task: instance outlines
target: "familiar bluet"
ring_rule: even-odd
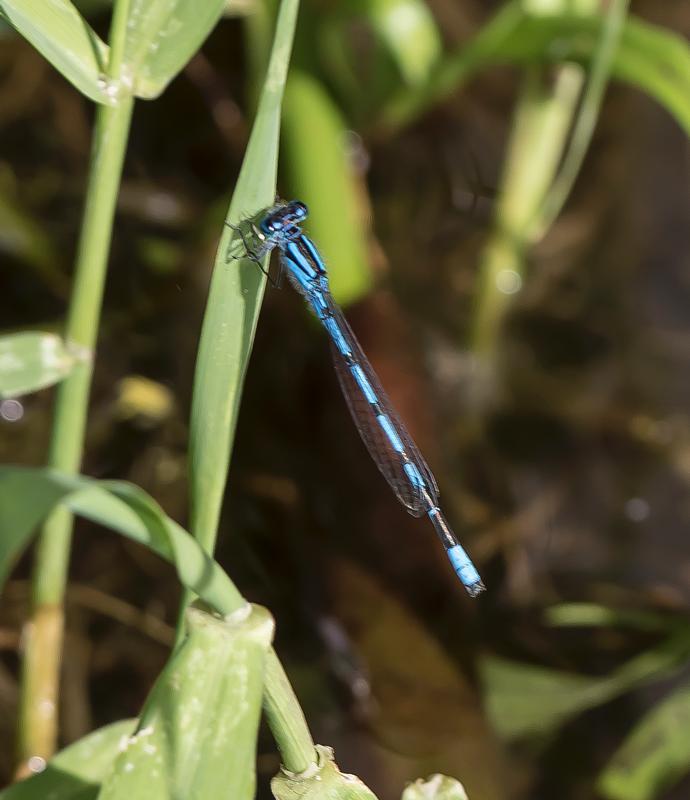
[[[330,291],[326,267],[311,239],[303,233],[300,226],[308,214],[306,205],[298,201],[279,203],[268,211],[254,231],[260,243],[256,252],[248,251],[257,260],[276,247],[292,284],[305,299],[330,335],[335,369],[345,398],[355,424],[372,458],[400,501],[413,516],[427,515],[433,524],[454,569],[471,597],[478,595],[485,587],[476,568],[454,534],[439,507],[439,490],[433,475],[404,425],[400,420],[342,312],[333,299]]]

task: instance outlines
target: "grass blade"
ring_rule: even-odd
[[[265,285],[265,277],[254,262],[247,259],[229,260],[229,253],[241,252],[242,244],[234,230],[226,226],[220,240],[203,325],[195,372],[190,428],[191,531],[207,550],[213,550],[244,379],[251,351]],[[236,224],[272,204],[275,196],[281,106],[298,7],[298,0],[283,0],[277,22],[272,54],[249,144],[227,217],[228,222]]]
[[[0,11],[15,28],[71,83],[86,96],[99,103],[109,103],[105,90],[105,66],[108,60],[108,47],[90,27],[77,10],[68,0],[52,0],[48,2],[37,2],[33,0],[0,0]]]
[[[118,481],[99,482],[82,476],[74,476],[47,469],[16,467],[0,467],[0,580],[4,579],[17,557],[26,546],[36,528],[58,503],[65,504],[73,512],[112,529],[148,547],[174,565],[183,585],[191,588],[210,605],[223,614],[229,614],[247,604],[223,571],[185,530],[166,515],[144,491],[129,483]]]
[[[158,96],[198,50],[222,14],[227,4],[226,0],[133,0],[130,7],[128,30],[123,59],[135,81],[134,92],[140,98],[153,98]]]

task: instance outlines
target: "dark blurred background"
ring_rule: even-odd
[[[684,133],[669,113],[641,92],[615,81],[609,88],[590,151],[567,208],[532,252],[501,332],[490,376],[468,346],[477,296],[478,259],[489,234],[519,80],[518,68],[482,70],[467,86],[394,133],[370,124],[366,97],[357,109],[332,87],[331,96],[352,133],[345,142],[366,242],[367,289],[340,298],[365,350],[439,480],[445,510],[482,572],[488,591],[475,602],[466,598],[428,524],[405,514],[368,457],[339,394],[325,336],[291,288],[267,292],[245,389],[217,556],[245,596],[268,607],[277,619],[277,644],[317,741],[334,746],[340,767],[357,774],[384,800],[398,797],[405,781],[437,770],[461,778],[472,800],[597,798],[596,778],[643,715],[689,676],[690,644],[682,635],[690,601],[690,427],[688,423],[690,328],[688,149]],[[185,524],[187,428],[195,355],[215,248],[251,123],[252,67],[242,18],[223,19],[198,56],[157,101],[137,104],[119,204],[92,397],[84,473],[134,481],[152,494],[172,517]],[[5,29],[0,54],[0,304],[2,329],[59,328],[65,313],[88,164],[93,110],[28,44]],[[77,527],[69,590],[62,718],[63,744],[113,719],[136,715],[169,651],[180,591],[172,570],[152,554],[81,521]],[[28,599],[28,558],[7,588],[2,614],[0,690],[3,779],[10,775],[18,638]],[[0,420],[0,461],[38,464],[45,462],[53,391],[23,397],[21,418]],[[501,4],[432,0],[429,5],[446,47],[469,39]],[[690,29],[687,3],[633,2],[637,16],[678,33]],[[266,731],[260,738],[260,798],[280,763]],[[570,602],[611,617],[594,625],[565,623]],[[307,31],[340,7],[306,2],[300,24]],[[643,654],[659,661],[637,680],[621,672]],[[301,197],[299,178],[287,171],[280,177],[280,194]],[[295,57],[330,86],[303,40]],[[354,10],[348,23],[366,53],[366,22]],[[690,796],[688,777],[656,796],[678,800]],[[95,7],[90,18],[97,30],[107,32],[108,12]]]

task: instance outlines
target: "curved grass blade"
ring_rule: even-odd
[[[100,482],[80,476],[71,476],[48,469],[16,467],[0,467],[0,580],[4,579],[18,556],[28,543],[36,528],[57,503],[64,503],[74,513],[106,526],[148,547],[174,565],[183,584],[193,590],[220,613],[227,614],[245,606],[245,601],[220,566],[211,559],[184,529],[166,515],[158,505],[144,491],[129,483],[116,481]]]

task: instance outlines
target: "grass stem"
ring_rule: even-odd
[[[133,107],[133,96],[122,92],[116,105],[98,105],[85,206],[65,332],[66,342],[80,356],[76,368],[58,387],[48,464],[67,473],[78,473],[82,461],[89,397],[93,371],[93,357],[99,326],[103,292],[117,198]],[[28,759],[35,755],[46,759],[54,752],[57,738],[58,692],[63,633],[63,603],[73,523],[72,515],[65,508],[58,508],[48,518],[39,537],[32,580],[32,613],[24,629],[17,750],[20,775],[25,771]],[[119,82],[129,0],[119,0],[115,5],[111,30],[112,57],[107,76],[115,87]]]

